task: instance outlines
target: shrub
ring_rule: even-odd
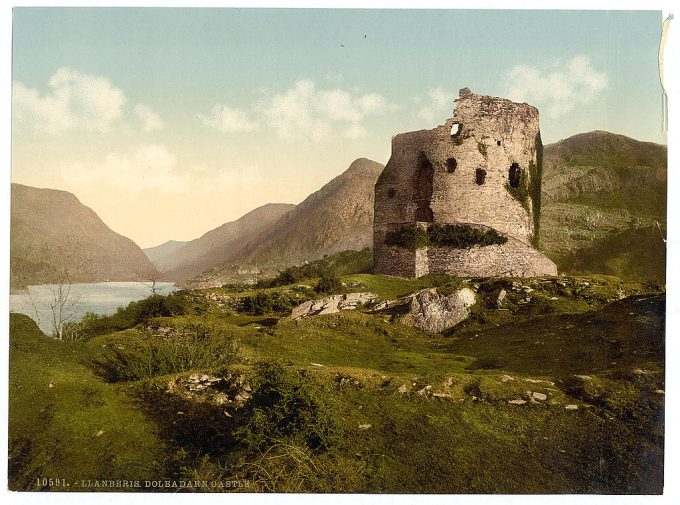
[[[259,291],[254,295],[241,298],[240,311],[253,315],[263,315],[269,313],[285,313],[289,312],[296,306],[308,299],[310,294],[307,289],[303,291],[281,291],[267,292]]]
[[[257,287],[262,288],[290,285],[301,281],[305,279],[317,278],[326,275],[345,275],[357,273],[365,273],[370,271],[373,263],[372,251],[369,247],[359,251],[343,251],[303,265],[289,267],[284,270],[280,271],[278,275],[272,279],[258,281]]]
[[[500,369],[505,365],[504,360],[494,357],[480,357],[475,360],[467,366],[467,370],[485,370]]]
[[[183,329],[182,337],[178,338],[162,339],[148,332],[143,333],[143,340],[125,345],[109,346],[110,350],[106,356],[94,362],[101,375],[111,382],[140,380],[162,375],[198,369],[212,369],[221,368],[237,362],[238,349],[232,336],[223,330],[212,328],[202,328],[197,331],[195,326],[188,326]]]
[[[79,322],[70,322],[64,325],[65,338],[72,341],[83,340],[99,335],[131,328],[138,324],[143,323],[154,317],[166,317],[184,315],[192,312],[201,312],[204,307],[197,305],[192,305],[185,292],[180,291],[164,296],[155,294],[145,299],[129,303],[127,307],[120,307],[113,315],[100,315],[88,312]]]
[[[420,249],[418,248],[426,247],[429,243],[428,231],[420,227],[403,227],[395,231],[386,233],[385,244],[405,248],[411,250]]]
[[[441,246],[447,246],[455,248],[469,248],[473,246],[484,246],[500,244],[507,242],[507,238],[493,229],[486,229],[478,228],[466,225],[431,225],[428,230],[428,234],[431,244]]]
[[[315,288],[316,293],[334,293],[342,291],[343,287],[341,280],[335,275],[323,275],[318,282]]]
[[[515,188],[508,182],[506,182],[505,187],[508,192],[520,203],[527,212],[529,212],[529,199],[530,195],[528,179],[527,174],[525,170],[521,170],[519,183]]]
[[[475,246],[486,246],[507,243],[507,238],[493,229],[480,228],[467,225],[440,225],[432,224],[426,230],[418,227],[404,227],[394,232],[388,233],[385,242],[389,245],[393,245],[412,250],[431,245],[452,247],[458,249],[469,248]]]
[[[265,362],[258,365],[251,398],[244,408],[241,425],[236,431],[236,438],[249,449],[260,450],[276,443],[293,443],[303,445],[313,450],[323,450],[329,448],[340,440],[340,428],[335,412],[330,402],[330,396],[317,385],[308,380],[299,372],[291,372],[278,363]]]

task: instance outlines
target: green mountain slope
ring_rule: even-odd
[[[557,264],[560,271],[579,273],[596,272],[622,276],[629,279],[663,281],[665,272],[665,248],[666,168],[667,150],[665,146],[641,141],[602,131],[580,134],[545,147],[542,194],[541,247]]]

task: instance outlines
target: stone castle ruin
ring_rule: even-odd
[[[374,273],[413,278],[433,272],[467,277],[515,276],[528,277],[558,274],[555,264],[536,249],[539,226],[542,150],[537,109],[529,105],[516,103],[506,99],[478,95],[465,88],[460,91],[453,117],[434,129],[399,134],[393,137],[391,157],[375,186],[374,221]]]

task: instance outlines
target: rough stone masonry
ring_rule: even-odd
[[[453,116],[437,128],[400,134],[393,137],[391,157],[375,186],[374,221],[374,273],[412,278],[432,273],[443,273],[466,277],[518,276],[527,277],[558,274],[555,264],[536,249],[540,208],[540,195],[542,152],[538,112],[535,107],[500,98],[478,95],[465,88],[460,90]],[[426,234],[434,226],[451,228],[451,224],[461,230],[474,230],[478,233],[493,232],[503,243],[456,246],[429,243],[408,247],[390,242],[387,236],[405,232]]]

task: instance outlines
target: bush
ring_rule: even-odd
[[[266,292],[260,291],[254,295],[241,298],[240,310],[245,313],[253,315],[263,315],[269,313],[279,313],[281,314],[290,312],[294,307],[307,300],[310,294],[305,290],[303,291],[284,291]]]
[[[143,331],[143,339],[122,345],[111,346],[106,356],[96,361],[95,364],[101,375],[111,382],[140,380],[162,375],[198,369],[218,369],[237,362],[238,349],[232,336],[223,330],[199,325],[186,325],[180,337],[164,339]]]
[[[251,398],[244,408],[241,425],[236,431],[236,438],[249,449],[260,450],[277,443],[292,443],[302,445],[314,450],[328,449],[339,441],[341,433],[335,411],[330,402],[330,396],[317,385],[308,380],[299,372],[290,372],[278,363],[265,362],[258,365]]]
[[[326,275],[345,275],[357,273],[365,273],[371,270],[373,262],[372,250],[368,247],[360,251],[343,251],[303,265],[297,266],[292,266],[282,271],[273,279],[259,281],[257,287],[263,288],[291,285],[306,279],[317,278]]]
[[[339,292],[343,290],[343,285],[340,279],[335,275],[325,275],[320,278],[314,290],[318,293],[335,293]]]
[[[87,339],[99,335],[131,328],[138,324],[143,323],[154,317],[167,317],[184,315],[192,312],[201,312],[201,306],[192,306],[185,292],[179,291],[165,296],[155,294],[145,299],[129,303],[127,307],[120,307],[113,315],[100,315],[88,312],[79,322],[69,322],[64,325],[65,339],[73,341]]]
[[[429,245],[429,239],[427,230],[420,227],[410,226],[412,227],[403,227],[395,231],[386,233],[385,244],[405,248],[411,250],[418,249]]]
[[[413,250],[431,245],[452,247],[458,249],[469,248],[475,246],[485,246],[507,243],[507,238],[491,228],[480,228],[467,225],[442,225],[432,224],[426,229],[418,227],[404,227],[396,231],[388,233],[385,240],[386,244]]]
[[[429,241],[432,245],[445,246],[462,249],[474,246],[486,246],[507,243],[507,238],[491,228],[487,229],[478,228],[466,225],[433,225],[428,228]]]

